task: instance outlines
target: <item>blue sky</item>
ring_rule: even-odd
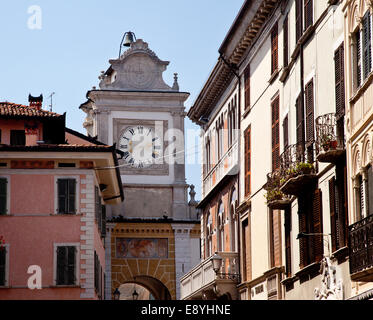
[[[178,72],[180,89],[191,94],[185,105],[188,110],[196,98],[218,58],[218,49],[240,8],[244,0],[138,0],[134,1],[118,0],[46,0],[42,1],[30,0],[3,0],[0,4],[0,73],[0,100],[26,104],[29,92],[34,95],[44,94],[45,105],[49,104],[48,96],[54,91],[53,111],[60,113],[67,112],[67,126],[85,134],[83,126],[84,113],[77,108],[85,100],[86,92],[94,86],[98,86],[100,71],[109,68],[108,60],[118,56],[119,46],[123,33],[130,30],[149,44],[150,49],[154,51],[160,59],[170,61],[168,69],[164,74],[164,80],[171,86],[173,82],[173,73]],[[196,185],[197,198],[200,199],[201,178],[199,165],[186,165],[187,183]],[[28,23],[32,14],[28,13],[28,8],[35,5],[41,8],[41,29],[30,29]],[[196,128],[190,121],[186,119],[186,128]]]

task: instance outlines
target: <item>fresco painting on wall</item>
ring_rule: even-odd
[[[116,258],[122,259],[125,258],[135,258],[139,259],[144,258],[144,259],[151,258],[155,258],[168,259],[168,239],[138,239],[128,238],[116,238]]]

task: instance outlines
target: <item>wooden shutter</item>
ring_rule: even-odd
[[[270,209],[269,212],[269,240],[270,244],[269,248],[270,262],[270,268],[276,267],[275,266],[275,255],[274,232],[274,213],[272,209]]]
[[[356,79],[356,87],[359,88],[361,84],[362,79],[361,78],[361,73],[362,69],[361,62],[361,37],[360,30],[358,30],[355,35],[356,39],[355,38],[356,42],[356,75],[355,73]]]
[[[335,184],[335,178],[333,178],[329,180],[329,194],[330,212],[331,230],[332,250],[333,252],[337,250],[338,246],[337,241],[337,233],[338,235],[337,226],[337,222],[336,205]]]
[[[68,213],[72,214],[76,212],[75,198],[76,196],[76,180],[74,179],[68,179]]]
[[[94,285],[96,293],[98,292],[99,288],[99,264],[98,257],[96,251],[94,251]]]
[[[76,266],[76,247],[72,246],[71,246],[69,247],[68,248],[68,267],[67,265],[68,271],[68,284],[70,285],[75,284],[76,280],[75,274]]]
[[[312,217],[313,233],[321,234],[323,233],[322,220],[322,194],[320,189],[316,189],[314,195],[313,204]],[[313,244],[314,255],[313,258],[313,262],[317,262],[322,260],[323,256],[323,247],[324,245],[323,236],[313,236],[315,237],[311,237]]]
[[[291,210],[286,208],[285,213],[285,256],[286,254],[285,260],[286,258],[285,270],[287,277],[291,277],[292,272],[291,265]]]
[[[284,43],[283,51],[284,63],[284,67],[287,67],[289,63],[289,27],[288,16],[286,16],[283,23],[283,31],[284,35],[283,39]]]
[[[283,133],[284,145],[284,149],[286,149],[288,147],[289,143],[289,130],[288,115],[285,116],[283,123]]]
[[[337,120],[338,120],[345,115],[345,85],[344,80],[345,82],[344,71],[344,45],[342,44],[335,52],[335,86],[336,108],[336,114]]]
[[[76,211],[75,196],[76,198],[76,180],[74,179],[58,179],[57,183],[58,187],[58,213],[63,214],[74,214]]]
[[[0,215],[4,215],[7,214],[7,179],[5,178],[0,178]]]
[[[303,0],[296,0],[296,38],[296,42],[298,42],[301,37],[303,33],[303,6],[302,4]]]
[[[306,30],[311,26],[313,25],[313,0],[304,0],[304,4],[305,20],[305,27],[304,29]]]
[[[4,247],[0,249],[0,286],[5,286],[6,267],[6,247],[5,249]]]
[[[304,147],[304,110],[303,105],[302,98],[303,97],[299,96],[296,101],[296,128],[297,144],[299,145],[303,145]]]
[[[367,186],[367,201],[368,215],[373,215],[373,167],[370,165],[367,172],[368,177]]]
[[[60,246],[62,247],[57,247],[57,285],[61,285],[66,284],[65,276],[66,264],[66,249],[68,248]]]
[[[245,196],[248,196],[251,192],[251,127],[249,127],[245,132]]]
[[[306,141],[309,143],[314,141],[314,87],[313,80],[311,80],[306,86],[305,93],[306,113]]]
[[[278,70],[278,26],[277,21],[276,23],[272,30],[271,35],[271,45],[272,63],[271,74],[272,74]]]
[[[11,130],[10,133],[10,144],[12,145],[25,146],[26,142],[25,144],[26,139],[25,136],[25,131],[23,130]]]
[[[369,10],[368,10],[363,19],[363,61],[364,79],[366,79],[371,70],[372,66],[371,47],[371,19]]]
[[[279,97],[277,96],[271,105],[272,113],[272,170],[274,171],[280,168],[280,141],[279,136],[280,138],[279,116]]]
[[[307,223],[306,206],[305,206],[303,197],[302,196],[298,198],[298,211],[299,229],[299,233],[306,233],[308,232],[307,227]],[[300,267],[301,269],[305,267],[309,264],[309,260],[308,258],[309,254],[308,239],[307,237],[303,237],[299,239]]]
[[[104,205],[102,205],[102,220],[101,233],[101,237],[105,238],[106,236],[106,206]]]
[[[245,70],[244,73],[245,92],[245,110],[248,110],[250,107],[251,102],[250,99],[250,65],[248,65]]]

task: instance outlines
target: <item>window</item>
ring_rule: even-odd
[[[284,145],[284,149],[286,149],[288,147],[289,143],[289,127],[288,116],[287,114],[283,121],[283,133]]]
[[[287,67],[289,63],[289,27],[288,16],[286,16],[283,23],[283,40],[284,44],[283,45],[283,56],[284,62],[283,60],[284,67]]]
[[[217,218],[218,224],[218,231],[219,237],[218,242],[218,251],[224,251],[224,225],[225,221],[224,214],[224,207],[222,202],[220,202],[218,208],[218,214]]]
[[[272,113],[272,171],[277,171],[280,167],[280,135],[279,114],[279,96],[277,96],[274,100],[271,105]]]
[[[335,51],[334,61],[335,65],[335,87],[336,107],[336,115],[338,120],[345,115],[345,91],[344,60],[344,44],[342,43],[340,47]]]
[[[302,20],[303,14],[303,6],[302,4],[303,0],[297,0],[295,1],[296,7],[296,43],[299,41],[303,33],[303,18]]]
[[[251,104],[250,97],[250,65],[248,65],[245,70],[244,73],[245,94],[245,110],[247,110],[249,109]]]
[[[251,127],[249,127],[245,132],[244,136],[245,142],[245,196],[249,196],[251,192]]]
[[[271,35],[271,58],[272,56],[271,62],[272,60],[271,74],[274,74],[278,69],[278,26],[277,21],[276,23],[272,30]]]
[[[305,129],[304,122],[304,115],[303,100],[301,95],[297,97],[296,104],[296,132],[297,144],[303,146],[303,150],[304,148],[304,139],[305,141],[304,134]]]
[[[0,215],[6,215],[8,212],[8,179],[3,177],[0,177]]]
[[[243,242],[242,243],[243,248],[242,249],[243,257],[242,261],[243,267],[243,281],[247,282],[251,280],[252,275],[251,274],[251,250],[250,246],[251,242],[251,238],[249,218],[245,219],[242,223],[242,238]]]
[[[213,231],[212,218],[209,210],[206,217],[206,258],[210,257],[212,254],[212,235]]]
[[[305,91],[305,97],[306,119],[306,139],[307,143],[312,143],[314,140],[314,121],[315,123],[314,116],[314,84],[312,79],[306,86]]]
[[[7,286],[7,275],[8,257],[8,253],[9,249],[8,245],[2,245],[4,246],[0,247],[0,287],[3,286]]]
[[[304,18],[305,20],[304,25],[304,29],[306,30],[311,26],[313,25],[313,0],[304,0]]]
[[[337,166],[336,171],[337,169],[336,176],[329,180],[329,196],[330,212],[331,230],[332,250],[333,252],[346,246],[347,244],[347,228],[348,224],[347,217],[347,198],[345,193],[346,173],[346,167]]]
[[[236,132],[237,120],[237,94],[236,94],[229,104],[228,109],[228,147],[231,147],[232,145],[236,140],[237,136]]]
[[[370,11],[368,10],[364,16],[362,20],[362,29],[357,29],[355,33],[352,35],[353,43],[353,50],[354,62],[353,60],[355,90],[359,88],[363,82],[368,76],[372,70],[372,50],[371,46],[372,38],[371,32],[372,26]]]
[[[58,213],[61,214],[75,214],[76,212],[76,179],[59,179],[57,180],[58,190]]]
[[[355,192],[356,214],[357,212],[356,220],[358,221],[363,219],[370,215],[373,215],[373,168],[370,164],[363,174],[356,177],[355,184]]]
[[[281,211],[277,210],[273,210],[271,209],[268,216],[269,220],[269,250],[270,264],[271,268],[278,266],[280,266],[281,262],[281,222],[280,224],[281,218]]]
[[[206,160],[205,169],[205,175],[207,175],[211,169],[211,147],[210,138],[208,137],[206,138],[205,151],[205,162]]]
[[[101,233],[102,238],[106,232],[106,209],[104,205],[102,205],[100,193],[99,195],[99,189],[96,185],[95,188],[95,218],[98,228],[99,233]]]
[[[313,192],[306,192],[298,198],[298,203],[299,233],[322,233],[322,194],[320,189],[318,189]],[[309,236],[299,239],[300,259],[300,267],[303,268],[312,263],[315,262],[321,261],[323,254],[323,247],[324,243],[323,236]]]
[[[291,263],[292,265],[291,252],[291,208],[290,210],[289,208],[285,210],[285,261],[286,259],[285,266],[285,270],[287,277],[291,277],[292,273],[292,268]]]
[[[222,115],[217,121],[216,124],[216,148],[217,162],[216,162],[217,164],[222,157],[223,155],[223,131],[224,133],[223,126],[224,124],[223,117]]]
[[[95,250],[94,255],[94,282],[95,290],[99,298],[99,299],[103,299],[103,284],[102,286],[103,276],[102,267],[101,265],[97,254]]]
[[[23,130],[11,130],[10,133],[10,144],[13,145],[21,146],[25,146],[26,142],[25,135],[25,131]]]
[[[76,273],[77,269],[76,265],[77,257],[77,250],[76,246],[57,246],[57,260],[56,281],[56,285],[76,285]]]

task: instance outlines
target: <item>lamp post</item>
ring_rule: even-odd
[[[328,250],[328,257],[332,256],[331,255],[330,249],[329,236],[332,234],[316,233],[308,233],[302,232],[298,234],[296,239],[298,240],[306,237],[313,236],[321,236],[323,237],[323,241],[326,241]],[[324,239],[324,237],[327,237],[327,239]]]
[[[114,299],[115,300],[119,300],[120,298],[120,292],[117,287],[113,293]]]
[[[212,258],[211,259],[212,266],[215,273],[220,279],[224,279],[235,280],[239,281],[240,279],[240,274],[235,273],[237,274],[224,273],[220,272],[220,271],[222,264],[223,258],[216,252]]]
[[[137,293],[135,287],[134,290],[132,294],[133,300],[138,300],[139,294]]]

